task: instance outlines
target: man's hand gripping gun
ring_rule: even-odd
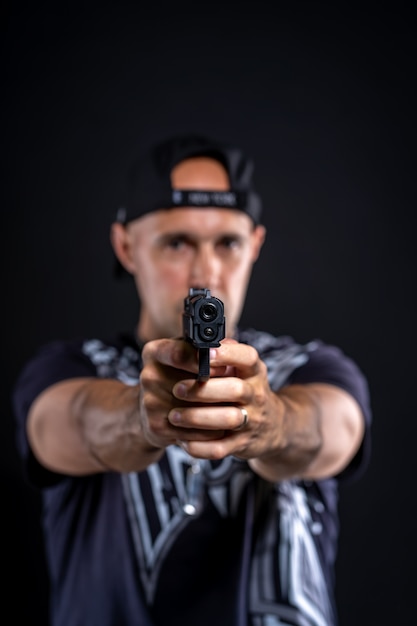
[[[191,288],[188,296],[184,300],[183,323],[183,332],[185,339],[192,343],[194,347],[198,349],[199,353],[199,368],[198,381],[207,381],[210,375],[209,354],[210,348],[220,346],[220,342],[225,336],[225,327],[224,306],[222,301],[212,296],[209,289],[197,289]]]

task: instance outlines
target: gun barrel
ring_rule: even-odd
[[[225,327],[224,306],[221,300],[212,296],[209,289],[197,289],[191,288],[188,295],[184,300],[183,323],[183,330],[184,338],[192,343],[195,348],[199,350],[199,380],[207,380],[209,376],[209,349],[212,347],[220,347],[220,342],[225,336]]]

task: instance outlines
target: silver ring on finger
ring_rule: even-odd
[[[241,430],[246,427],[246,426],[248,423],[248,413],[246,409],[242,407],[239,407],[240,410],[242,414],[242,423],[237,427],[233,430]]]

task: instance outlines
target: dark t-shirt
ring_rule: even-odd
[[[38,463],[29,447],[25,427],[29,407],[40,392],[58,381],[78,377],[116,378],[129,385],[137,383],[141,367],[140,349],[131,335],[121,335],[107,342],[97,339],[55,342],[44,347],[24,368],[16,384],[14,395],[18,445],[28,479],[41,489],[44,503],[43,522],[51,585],[51,625],[56,626],[188,626],[279,625],[331,626],[337,623],[333,592],[333,571],[338,533],[337,494],[338,481],[357,477],[368,461],[371,417],[366,379],[353,361],[336,348],[317,341],[301,346],[288,337],[276,337],[253,330],[241,331],[238,339],[255,347],[266,364],[271,387],[276,390],[288,383],[326,382],[343,388],[357,400],[365,416],[366,432],[362,447],[347,469],[334,479],[315,482],[285,481],[273,485],[255,475],[246,462],[230,456],[220,462],[197,461],[176,446],[170,446],[160,461],[141,473],[118,474],[111,472],[83,477],[69,477],[49,471]]]

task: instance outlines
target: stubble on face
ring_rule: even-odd
[[[225,303],[226,329],[230,337],[233,333],[241,312],[257,248],[257,235],[249,218],[241,212],[232,210],[183,208],[155,212],[138,220],[137,231],[133,242],[136,284],[141,301],[140,335],[147,339],[181,335],[182,329],[182,314],[184,307],[184,298],[188,295],[190,287],[208,288],[213,296],[220,298]],[[230,251],[227,242],[233,241]],[[171,237],[177,244],[171,245]],[[204,270],[197,268],[205,264]]]

